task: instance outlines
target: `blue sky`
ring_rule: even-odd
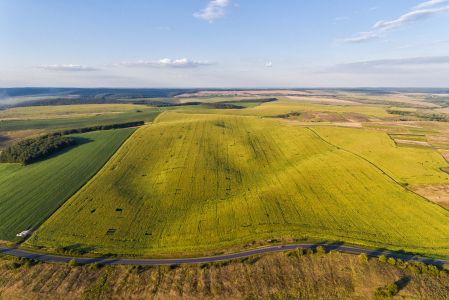
[[[340,87],[363,86],[422,86],[449,87],[449,0],[358,0],[277,0],[129,0],[0,0],[0,86],[156,87]]]

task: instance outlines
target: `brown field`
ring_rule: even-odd
[[[165,299],[348,299],[374,299],[375,289],[397,282],[399,289],[398,299],[446,299],[449,291],[449,279],[445,272],[438,275],[413,273],[408,269],[401,269],[373,258],[367,262],[356,256],[338,253],[320,255],[316,254],[299,256],[280,253],[220,264],[149,267],[117,266],[97,267],[93,265],[73,267],[66,264],[45,264],[14,266],[14,261],[0,258],[0,299]]]
[[[44,131],[42,130],[38,130],[32,129],[30,130],[24,130],[12,131],[0,132],[0,149],[3,148],[7,147],[9,145],[29,137],[38,135]]]
[[[424,185],[414,186],[413,191],[426,198],[429,200],[434,202],[438,204],[447,209],[449,209],[449,185],[445,184],[434,184],[430,185]]]
[[[346,105],[360,105],[359,103],[352,101],[339,99],[335,97],[314,96],[287,96],[288,100],[289,99],[298,101],[311,102],[323,104]]]
[[[426,147],[430,147],[430,144],[428,142],[422,141],[409,140],[401,139],[395,139],[395,142],[399,145],[419,146]]]

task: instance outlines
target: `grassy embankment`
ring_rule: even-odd
[[[366,260],[362,257],[337,253],[325,254],[312,254],[298,256],[296,251],[213,264],[152,267],[87,265],[73,267],[66,264],[36,264],[15,259],[0,258],[0,299],[14,299],[18,298],[35,299],[112,299],[116,298],[161,299],[181,298],[186,299],[377,299],[378,289],[384,290],[389,286],[396,286],[397,298],[408,299],[446,299],[449,292],[449,278],[446,272],[427,267],[424,273],[422,268],[403,268],[401,263],[395,262],[396,266],[373,259]]]

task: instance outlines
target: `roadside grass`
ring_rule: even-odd
[[[224,115],[201,115],[164,112],[153,124],[139,128],[132,137],[93,178],[42,225],[25,244],[29,246],[53,248],[79,245],[91,249],[91,253],[137,256],[182,256],[220,250],[256,240],[283,238],[308,238],[318,240],[334,240],[361,245],[413,252],[431,256],[448,256],[449,212],[409,191],[384,173],[376,164],[401,180],[414,181],[447,180],[433,169],[438,162],[437,156],[419,149],[405,149],[397,153],[386,133],[380,132],[382,136],[365,131],[334,130],[329,132],[303,127],[286,126],[273,119]],[[367,154],[349,142],[343,145],[363,153],[355,154],[328,143],[317,132],[333,141],[345,141],[355,134],[354,141],[366,141]],[[369,151],[382,153],[372,155],[373,164],[360,155],[371,157]],[[384,157],[391,147],[392,158]],[[405,159],[406,163],[395,163],[395,159]],[[403,166],[405,171],[395,171]],[[375,146],[368,141],[375,140]]]
[[[92,177],[135,129],[128,128],[124,129],[94,132],[74,135],[78,140],[80,144],[41,162],[26,166],[22,166],[18,164],[0,164],[0,240],[15,240],[17,233],[27,229],[33,229],[47,218],[62,204]]]
[[[86,299],[121,299],[125,298],[152,299],[180,298],[191,299],[374,299],[382,290],[389,291],[389,286],[396,286],[395,292],[398,298],[409,299],[447,299],[447,291],[449,287],[449,277],[446,271],[435,272],[433,266],[421,264],[406,265],[398,260],[395,265],[381,262],[377,259],[333,252],[328,254],[308,254],[299,251],[271,254],[247,259],[197,265],[182,265],[151,267],[147,266],[102,266],[96,265],[72,266],[68,264],[40,263],[5,257],[0,257],[0,296],[5,299],[29,298]]]

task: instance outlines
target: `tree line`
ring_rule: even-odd
[[[8,147],[0,153],[0,162],[5,163],[19,163],[26,165],[35,162],[44,158],[63,149],[76,144],[76,139],[71,137],[66,137],[59,135],[48,135],[24,140],[12,145]]]
[[[89,132],[94,131],[116,129],[140,126],[144,124],[144,121],[134,121],[136,122],[119,123],[107,125],[102,125],[73,129],[62,130],[44,135],[35,138],[31,138],[20,141],[8,147],[0,153],[0,163],[19,163],[26,165],[43,159],[68,147],[75,145],[78,141],[72,137],[66,137],[66,135]]]

